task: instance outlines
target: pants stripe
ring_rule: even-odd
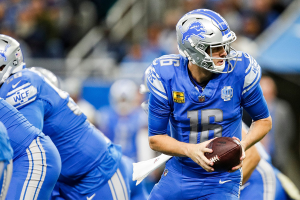
[[[45,151],[41,143],[40,142],[40,137],[38,137],[36,141],[36,143],[38,146],[41,153],[42,163],[42,175],[40,181],[39,181],[36,189],[35,196],[34,200],[36,200],[39,194],[41,188],[44,182],[47,168],[46,159]]]
[[[30,146],[31,146],[30,144],[29,148],[26,149],[27,155],[28,155],[29,165],[27,176],[24,183],[22,190],[21,197],[20,195],[20,200],[24,200],[26,195],[27,190],[29,182],[31,179],[33,167],[34,163],[33,162],[32,155],[30,150]]]
[[[271,165],[266,161],[262,159],[259,163],[257,167],[258,172],[261,174],[263,180],[264,188],[264,195],[263,199],[266,200],[272,200],[275,198],[276,182],[276,178],[273,170]]]
[[[0,195],[0,200],[4,200],[7,194],[7,193],[11,179],[12,175],[13,167],[13,162],[11,159],[9,163],[6,167],[6,169],[4,169],[3,178],[3,182]]]
[[[29,162],[29,166],[28,173],[23,186],[21,195],[20,200],[35,200],[37,199],[45,178],[47,166],[46,161],[46,157],[44,149],[41,143],[40,142],[40,138],[38,137],[37,139],[33,140],[29,147],[26,150],[28,157]]]
[[[113,200],[117,200],[114,188],[110,179],[108,182],[111,192],[113,199]]]
[[[119,180],[121,183],[123,191],[125,198],[125,200],[128,200],[128,196],[127,189],[124,179],[119,169],[117,169],[117,173]]]
[[[113,200],[128,200],[128,196],[127,189],[125,182],[121,173],[119,169],[117,169],[117,171],[115,173],[108,182],[110,187],[113,198]]]

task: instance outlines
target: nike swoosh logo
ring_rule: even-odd
[[[94,193],[91,197],[87,197],[87,200],[92,200],[96,194]]]
[[[15,84],[12,85],[12,87],[13,89],[17,87],[16,86],[21,82],[21,80]]]
[[[223,181],[222,182],[220,178],[219,183],[219,184],[223,184],[227,182],[230,182],[232,180]]]

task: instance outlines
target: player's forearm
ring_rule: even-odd
[[[149,137],[149,144],[151,149],[168,155],[174,156],[178,156],[183,157],[187,156],[189,147],[188,147],[190,144],[178,141],[175,139],[167,135],[157,135]]]
[[[260,160],[260,156],[255,146],[252,146],[252,147],[248,149],[245,153],[246,153],[246,157],[243,161],[242,171],[243,173],[243,184],[247,181],[258,164]]]
[[[246,151],[248,149],[252,146],[259,141],[271,130],[272,126],[272,120],[270,116],[267,118],[261,119],[253,122],[246,136],[241,142],[241,143]]]

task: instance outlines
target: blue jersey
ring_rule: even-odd
[[[146,121],[146,117],[145,113],[141,110],[137,109],[125,116],[121,116],[111,107],[103,107],[100,111],[99,129],[114,143],[122,146],[122,153],[127,156],[131,158],[135,161],[137,161],[137,147],[136,142],[138,132],[143,128],[147,126]]]
[[[0,121],[0,154],[0,161],[7,163],[12,159],[13,155],[13,151],[10,144],[6,129],[2,122]],[[3,102],[3,99],[1,99],[0,102]]]
[[[269,117],[269,113],[259,85],[261,74],[261,69],[257,62],[249,55],[239,51],[235,69],[231,73],[221,74],[214,74],[204,89],[194,85],[190,77],[188,69],[188,59],[180,55],[170,55],[161,57],[153,61],[152,65],[146,70],[147,84],[150,91],[149,106],[149,136],[153,136],[159,134],[167,134],[167,125],[170,120],[171,136],[177,140],[182,142],[195,144],[206,141],[215,137],[236,137],[241,139],[242,119],[242,107],[244,107],[254,120],[265,118]],[[207,174],[213,174],[207,172],[188,157],[175,157],[178,161],[190,170],[198,173]],[[224,72],[228,67],[228,63],[226,63]]]
[[[13,150],[13,152],[8,147],[7,152],[7,153],[9,157],[13,154],[13,159],[17,158],[18,156],[24,152],[26,152],[26,149],[37,136],[43,136],[44,134],[39,130],[30,124],[23,115],[18,112],[17,110],[7,103],[4,99],[0,98],[0,121],[3,123],[7,130],[11,146]]]
[[[26,69],[24,69],[8,78],[6,82],[2,85],[0,92],[0,96],[23,113],[26,118],[35,126],[41,129],[44,133],[50,137],[57,148],[60,154],[62,162],[62,166],[61,175],[59,180],[63,182],[71,182],[81,177],[88,172],[98,167],[98,175],[103,178],[96,184],[99,185],[108,180],[115,172],[121,157],[121,148],[106,141],[101,132],[100,132],[85,119],[87,119],[67,93],[59,89],[37,73]]]

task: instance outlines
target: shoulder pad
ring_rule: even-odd
[[[152,65],[150,65],[147,69],[145,73],[145,76],[147,80],[147,85],[150,92],[154,93],[159,96],[166,100],[168,100],[168,98],[163,84],[162,80],[160,76],[156,71],[156,68]]]
[[[35,76],[27,72],[27,70],[23,70],[11,76],[3,85],[1,89],[1,97],[5,98],[7,102],[17,108],[18,108],[29,103],[33,101],[37,98],[38,93],[38,89],[40,81],[38,80],[41,78],[33,77]]]
[[[243,52],[245,61],[244,62],[245,68],[242,69],[246,70],[244,72],[244,77],[245,77],[244,81],[243,90],[242,94],[244,94],[253,88],[255,88],[254,86],[258,85],[261,77],[261,68],[257,62],[253,57],[246,53],[244,53]]]

